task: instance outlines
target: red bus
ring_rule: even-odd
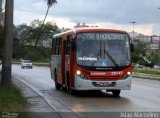
[[[56,89],[66,88],[72,92],[79,90],[102,90],[111,91],[115,97],[120,95],[121,90],[130,90],[131,86],[131,78],[130,76],[132,72],[131,53],[131,40],[127,32],[119,30],[108,29],[100,28],[80,28],[62,33],[57,34],[53,36],[52,46],[51,61],[51,76],[54,80]]]

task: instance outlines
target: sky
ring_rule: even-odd
[[[103,27],[107,28],[124,30],[130,32],[133,30],[133,24],[129,22],[135,21],[136,23],[134,27],[135,32],[141,33],[147,35],[160,35],[160,8],[160,0],[57,0],[57,4],[53,5],[50,9],[48,16],[46,20],[48,21],[55,22],[60,28],[64,27],[65,28],[73,28],[78,22],[83,23],[85,23],[89,25]],[[47,1],[45,0],[14,0],[14,23],[15,25],[19,25],[25,23],[29,24],[30,26],[31,21],[36,20],[36,19],[43,20],[47,9]]]

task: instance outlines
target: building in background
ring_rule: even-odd
[[[152,35],[154,36],[151,36],[150,49],[152,50],[156,50],[160,49],[160,36]]]
[[[85,27],[89,27],[89,25],[87,25],[84,23],[77,23],[75,27],[74,25],[74,29],[79,28]]]
[[[151,36],[146,35],[139,33],[135,32],[134,34],[133,43],[136,44],[140,44],[138,43],[150,45],[151,40]],[[129,33],[130,37],[132,37],[132,32]]]

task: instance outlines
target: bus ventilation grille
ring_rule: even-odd
[[[91,80],[116,80],[120,79],[120,76],[102,76],[104,77],[98,76],[89,76],[88,79]]]

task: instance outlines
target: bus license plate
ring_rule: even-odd
[[[112,83],[106,82],[97,82],[98,85],[104,86],[108,86]]]
[[[111,87],[115,86],[116,82],[93,82],[92,84],[97,87]]]

